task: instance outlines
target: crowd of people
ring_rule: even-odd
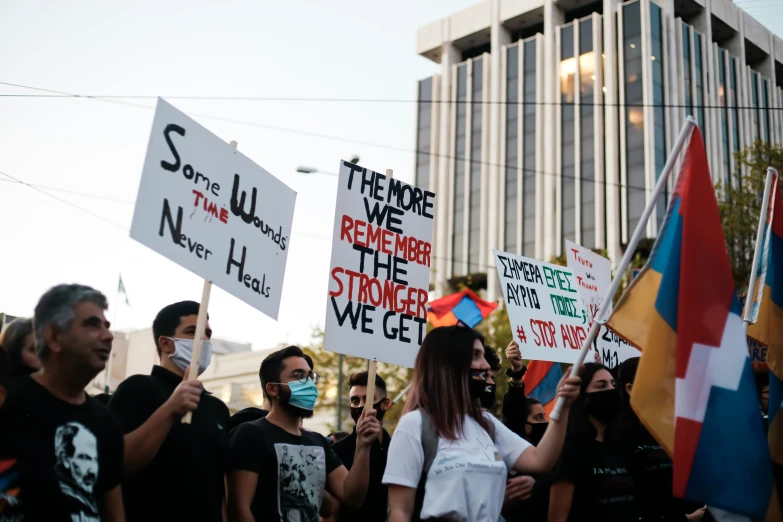
[[[2,332],[0,356],[0,522],[186,521],[287,522],[351,521],[374,522],[448,521],[655,522],[709,520],[705,507],[672,497],[672,461],[635,416],[629,402],[639,359],[629,359],[613,370],[597,363],[584,364],[579,377],[564,376],[556,388],[565,405],[559,420],[549,420],[543,405],[525,395],[525,367],[516,342],[506,348],[509,384],[500,420],[490,413],[497,399],[494,377],[503,369],[499,356],[475,330],[462,326],[434,328],[422,343],[402,416],[391,436],[384,428],[384,415],[392,405],[384,380],[376,375],[374,396],[367,398],[368,373],[351,375],[348,385],[349,407],[355,427],[351,433],[319,434],[302,427],[317,405],[319,379],[311,360],[299,347],[289,346],[266,357],[258,371],[265,407],[246,409],[231,415],[227,405],[204,389],[198,380],[183,380],[192,356],[199,304],[188,300],[172,304],[159,311],[151,327],[160,361],[148,374],[129,377],[110,395],[90,397],[84,389],[106,367],[114,340],[104,313],[109,305],[104,295],[88,286],[58,285],[42,295],[31,319],[17,319]],[[211,328],[207,323],[199,373],[211,364]],[[181,421],[190,412],[191,423]]]

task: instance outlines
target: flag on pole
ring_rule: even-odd
[[[744,331],[716,200],[700,130],[694,128],[664,223],[647,264],[622,298],[609,322],[610,327],[642,350],[631,402],[640,419],[673,458],[674,496],[704,503],[735,514],[763,520],[773,496],[773,474]]]
[[[456,293],[430,302],[428,308],[428,320],[435,327],[455,325],[459,322],[473,328],[492,313],[497,307],[499,303],[486,301],[481,298],[469,288]]]
[[[561,364],[554,362],[535,360],[531,360],[523,379],[526,395],[531,398],[538,400],[543,406],[548,418],[553,410],[556,401],[557,387],[563,375]]]
[[[124,297],[125,302],[127,306],[130,306],[127,293],[123,282],[121,274],[119,276],[118,288],[117,292],[119,297],[120,294]]]

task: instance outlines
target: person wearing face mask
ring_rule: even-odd
[[[366,411],[359,418],[357,424],[357,442],[351,471],[345,468],[325,437],[301,428],[301,420],[311,417],[318,397],[317,384],[318,376],[312,372],[300,347],[291,346],[268,355],[261,364],[260,378],[263,391],[271,404],[270,412],[265,418],[241,424],[231,435],[230,448],[231,470],[228,476],[229,498],[229,519],[233,522],[257,522],[273,520],[297,520],[303,522],[317,522],[325,490],[343,505],[358,508],[364,503],[370,478],[370,448],[381,433],[381,425],[372,409]]]
[[[621,450],[607,428],[620,412],[621,400],[615,388],[615,382],[608,368],[600,364],[590,363],[584,365],[579,396],[573,406],[568,426],[568,438],[553,478],[554,482],[550,489],[549,522],[625,522],[638,520],[637,507],[634,495],[633,480],[628,470],[627,462]]]
[[[221,400],[204,391],[198,380],[183,380],[191,359],[199,306],[198,302],[182,301],[165,307],[157,315],[153,323],[152,330],[161,364],[153,367],[150,375],[134,375],[122,382],[112,395],[107,407],[120,418],[125,432],[125,475],[123,489],[128,522],[145,521],[195,520],[219,522],[224,519],[225,491],[224,480],[228,465],[229,410]],[[211,361],[211,329],[207,321],[199,368],[200,375]],[[181,419],[187,412],[193,412],[191,424],[182,424]]]
[[[501,369],[501,363],[500,359],[495,351],[484,343],[483,335],[476,334],[480,336],[481,341],[484,346],[484,357],[490,368],[488,372],[488,377],[485,388],[479,400],[481,404],[482,408],[493,413],[496,403],[496,394],[497,386],[495,380],[495,376]]]
[[[370,450],[370,480],[366,498],[364,504],[356,510],[346,506],[341,506],[336,518],[337,522],[385,522],[387,515],[387,488],[381,483],[387,462],[387,453],[391,438],[385,429],[379,433],[378,437],[373,443]],[[364,371],[350,376],[349,382],[349,403],[351,416],[355,423],[359,421],[366,403],[368,372]],[[375,385],[375,394],[373,398],[372,409],[376,411],[376,416],[382,426],[384,414],[391,406],[391,402],[387,395],[386,383],[380,376],[376,374]],[[357,440],[357,436],[355,428],[353,433],[344,439],[334,444],[333,449],[348,470],[352,469]]]
[[[7,325],[0,335],[0,346],[4,347],[7,354],[9,366],[9,377],[16,377],[31,374],[38,371],[41,367],[41,362],[36,352],[32,318],[19,318]]]

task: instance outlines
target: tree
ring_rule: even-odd
[[[738,152],[735,156],[737,167],[730,183],[719,182],[715,185],[716,195],[736,288],[740,294],[746,291],[751,271],[760,210],[766,177],[767,168],[771,166],[783,172],[783,146],[769,144],[759,140],[743,151]]]

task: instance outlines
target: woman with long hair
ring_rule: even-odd
[[[390,522],[407,522],[420,520],[497,521],[502,507],[508,469],[527,474],[546,473],[552,468],[562,448],[570,406],[578,394],[580,378],[563,378],[558,387],[558,395],[564,398],[566,404],[559,421],[553,421],[537,447],[511,432],[490,414],[482,411],[479,399],[486,386],[486,381],[490,367],[484,356],[484,347],[478,335],[470,328],[456,326],[436,328],[425,337],[417,357],[412,384],[403,415],[398,424],[390,446],[384,482],[389,488]]]
[[[6,350],[9,366],[9,376],[14,377],[27,375],[38,371],[41,367],[41,363],[35,349],[35,341],[34,337],[32,319],[26,318],[18,318],[7,325],[0,336],[0,345]]]
[[[574,403],[568,423],[568,437],[550,491],[549,522],[625,522],[638,520],[633,484],[623,453],[608,432],[607,428],[620,411],[620,397],[615,388],[615,381],[607,367],[597,363],[588,363],[583,370],[579,396]]]

